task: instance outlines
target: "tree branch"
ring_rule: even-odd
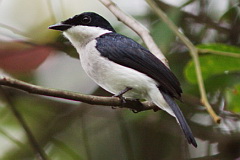
[[[157,5],[154,0],[146,0],[147,2],[155,12],[169,27],[180,39],[189,49],[191,57],[192,56],[195,66],[197,77],[202,102],[213,119],[216,123],[220,123],[220,118],[214,111],[208,101],[205,88],[203,81],[200,64],[198,56],[198,50],[184,34],[179,31],[177,27],[166,15]]]
[[[201,53],[209,53],[219,55],[231,57],[236,58],[240,58],[240,54],[235,53],[233,52],[229,52],[219,51],[208,49],[202,49],[198,48],[198,52]]]
[[[116,16],[118,20],[122,22],[130,28],[140,36],[150,51],[157,57],[167,66],[168,66],[168,62],[164,55],[160,50],[150,35],[148,29],[146,28],[132,17],[123,12],[115,3],[110,0],[98,0],[104,5]]]
[[[136,100],[132,100],[128,99],[127,98],[126,103],[122,103],[122,102],[119,98],[115,97],[107,97],[90,95],[86,95],[74,92],[73,92],[62,90],[47,88],[42,87],[31,84],[18,80],[12,78],[4,77],[0,77],[0,86],[6,86],[11,87],[34,94],[42,95],[47,96],[66,99],[69,100],[78,101],[94,105],[112,106],[116,106],[126,108],[128,108],[137,112],[148,110],[153,110],[155,111],[160,109],[157,106],[150,102],[140,102]]]

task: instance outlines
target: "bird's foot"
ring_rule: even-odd
[[[125,89],[121,91],[117,94],[116,94],[111,97],[117,97],[121,100],[121,104],[120,109],[121,107],[122,106],[126,103],[126,99],[123,97],[123,93],[124,94],[133,88],[127,87]],[[112,106],[112,110],[113,109],[119,108],[119,107]]]

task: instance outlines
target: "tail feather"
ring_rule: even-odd
[[[185,136],[188,141],[188,143],[194,145],[192,146],[197,147],[197,144],[194,137],[193,136],[192,132],[185,119],[184,116],[176,103],[170,96],[163,92],[161,92],[163,96],[163,97],[172,110],[176,117],[177,121],[178,121],[183,132]]]

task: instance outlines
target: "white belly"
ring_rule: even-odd
[[[155,81],[147,76],[130,68],[122,66],[108,60],[107,58],[101,57],[99,52],[94,47],[96,43],[95,41],[92,41],[83,49],[79,51],[82,66],[86,73],[99,85],[106,90],[114,94],[116,94],[123,90],[127,87],[129,87],[134,88],[123,95],[126,97],[141,99],[148,99],[148,93],[153,87],[157,89]]]

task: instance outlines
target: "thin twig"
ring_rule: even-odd
[[[205,88],[203,81],[202,74],[200,66],[200,64],[198,56],[198,51],[197,49],[185,35],[179,31],[177,27],[166,15],[157,5],[153,0],[146,0],[147,2],[156,13],[169,27],[182,41],[189,49],[189,50],[194,62],[197,76],[198,83],[200,91],[201,97],[202,102],[213,119],[216,123],[220,123],[220,118],[214,111],[208,101]]]
[[[30,93],[35,94],[60,98],[71,100],[78,101],[90,104],[96,105],[113,106],[117,106],[134,110],[138,112],[148,110],[156,110],[160,109],[157,106],[150,102],[140,102],[135,100],[131,100],[127,99],[125,104],[124,102],[124,105],[121,100],[119,98],[115,97],[106,97],[100,96],[86,95],[74,92],[67,91],[63,90],[54,89],[46,88],[27,83],[22,81],[11,78],[5,77],[0,77],[0,86],[2,85],[11,87],[19,89]]]
[[[150,35],[148,29],[146,28],[132,17],[123,12],[115,3],[110,0],[99,0],[102,4],[106,6],[117,18],[119,20],[129,27],[130,28],[140,36],[150,51],[157,57],[167,66],[168,66],[168,62],[164,55],[160,50]]]
[[[201,53],[209,53],[219,55],[231,57],[236,58],[240,58],[240,54],[235,53],[231,52],[227,52],[219,51],[208,49],[200,49],[199,47],[198,52]]]
[[[46,154],[45,153],[39,145],[37,141],[31,131],[27,124],[22,116],[15,107],[10,95],[0,86],[0,90],[2,94],[6,100],[10,109],[23,128],[26,133],[28,139],[33,149],[37,154],[37,156],[36,157],[40,159],[38,160],[46,160],[48,159]]]

